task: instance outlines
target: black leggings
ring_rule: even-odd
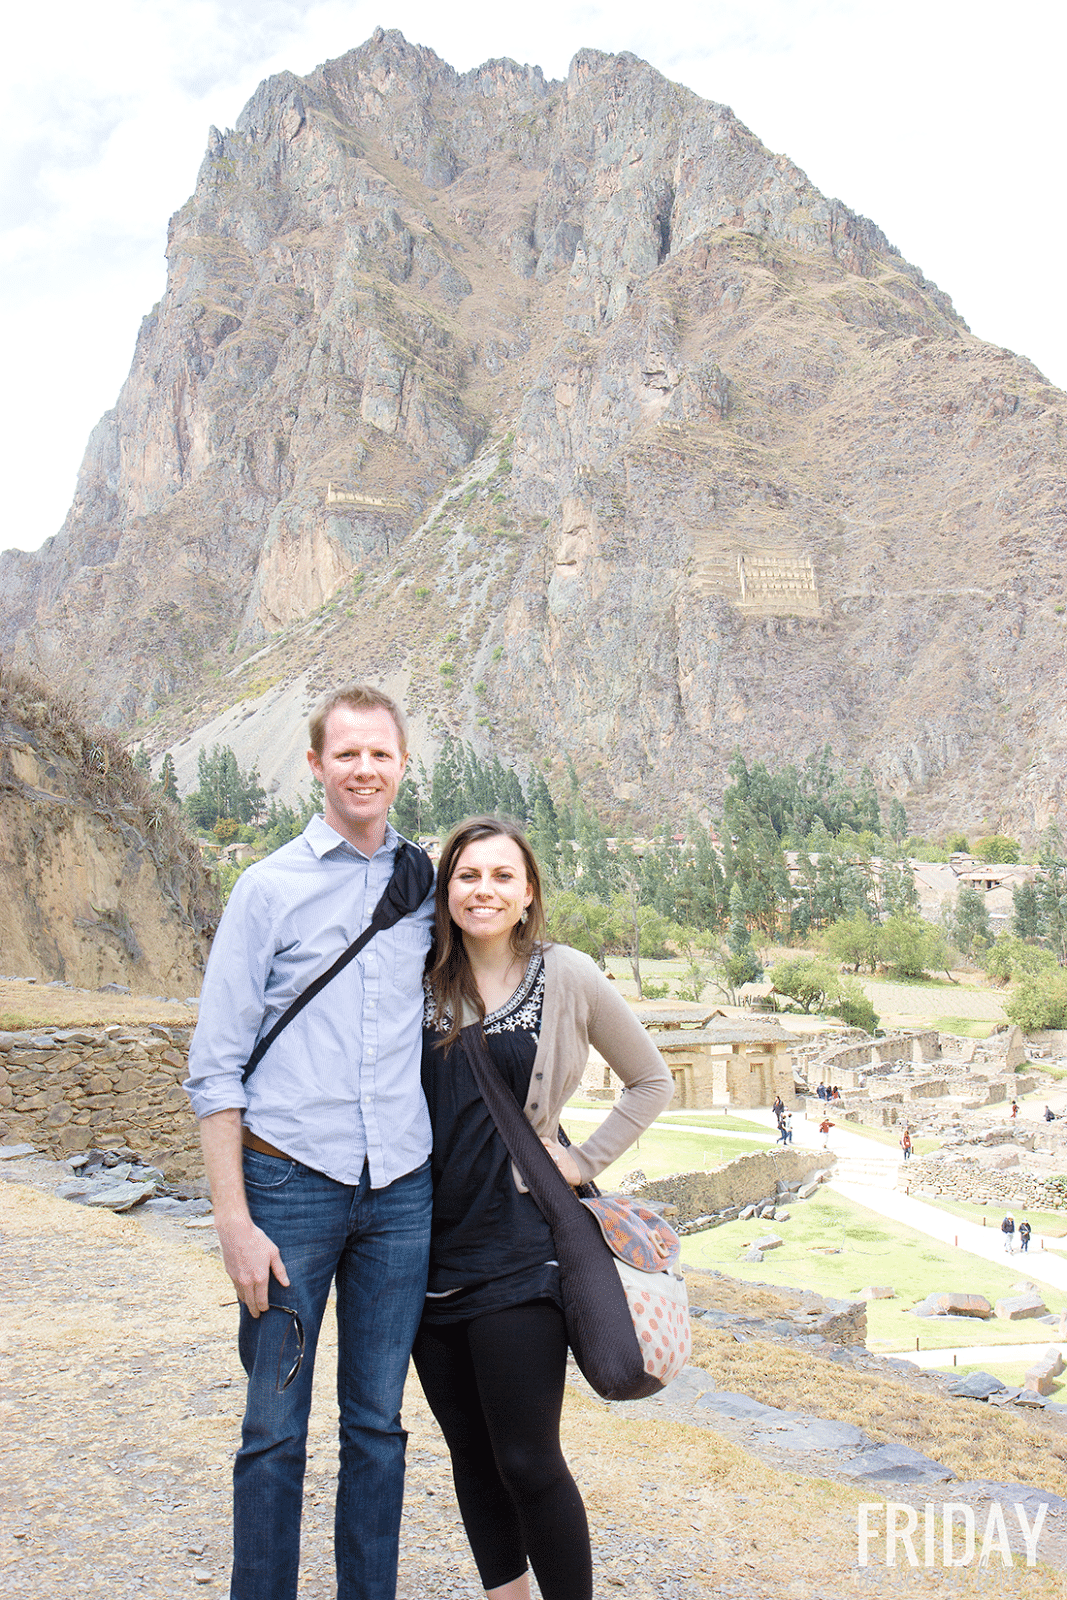
[[[559,1426],[565,1380],[567,1344],[562,1314],[552,1301],[535,1301],[460,1323],[421,1326],[414,1345],[414,1359],[422,1387],[450,1449],[457,1499],[483,1587],[488,1591],[518,1579],[531,1563],[545,1600],[592,1600],[592,1573],[588,1527],[582,1499],[561,1452]]]

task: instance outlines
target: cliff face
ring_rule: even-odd
[[[392,675],[427,721],[520,753],[570,754],[602,792],[656,816],[715,798],[733,747],[778,762],[828,741],[905,799],[913,821],[978,820],[1032,831],[1057,813],[1067,772],[1067,729],[1061,685],[1065,535],[1062,396],[1028,362],[973,339],[945,296],[897,254],[874,225],[821,196],[786,157],[771,154],[723,107],[702,101],[632,57],[580,53],[563,84],[503,61],[460,76],[430,52],[379,29],[367,44],[301,80],[285,75],[261,85],[231,134],[213,133],[193,197],[172,220],[167,295],[145,320],[124,392],[93,434],[65,528],[38,555],[2,557],[3,648],[40,664],[77,659],[112,724],[160,716],[149,738],[159,749],[235,701],[286,681]],[[234,667],[232,653],[255,648],[255,666]]]
[[[116,739],[94,736],[78,726],[64,706],[20,674],[0,674],[0,960],[6,973],[64,980],[89,989],[116,982],[137,993],[180,997],[199,992],[208,940],[221,909],[193,841],[186,838],[170,807],[156,797],[132,767]]]

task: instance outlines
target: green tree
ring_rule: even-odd
[[[772,972],[773,992],[794,1000],[803,1012],[837,1016],[849,1026],[873,1032],[878,1020],[870,1001],[857,979],[842,976],[829,961],[814,958],[796,957],[777,963]]]
[[[1018,864],[1021,854],[1019,841],[1004,835],[995,834],[979,838],[974,845],[974,855],[985,864]]]
[[[138,744],[131,753],[133,767],[147,779],[151,781],[151,762],[143,744]]]
[[[1024,882],[1015,885],[1012,892],[1013,902],[1012,933],[1021,941],[1038,940],[1041,935],[1041,921],[1038,894],[1033,882]]]
[[[930,972],[947,970],[949,955],[943,931],[918,916],[895,916],[887,919],[880,930],[878,941],[879,958],[898,977],[920,977]]]
[[[834,967],[827,961],[809,957],[796,957],[777,962],[771,971],[772,992],[794,1000],[804,1013],[821,1010],[828,992],[835,992],[838,986],[839,975]]]
[[[878,962],[878,926],[865,915],[861,913],[831,925],[826,934],[826,946],[829,956],[841,965],[850,967],[853,973],[858,973],[862,966],[874,972]]]
[[[198,787],[184,800],[184,808],[194,824],[209,831],[220,818],[230,818],[240,823],[252,822],[262,813],[266,798],[255,766],[242,773],[232,747],[215,745],[209,754],[205,747],[198,754]]]
[[[390,814],[392,823],[399,833],[405,837],[412,839],[423,832],[423,813],[424,805],[417,781],[409,766],[401,783]]]
[[[990,942],[988,911],[984,896],[971,886],[964,884],[958,891],[956,902],[949,921],[950,936],[959,951],[967,958],[986,948]]]
[[[1039,972],[1024,978],[1004,1008],[1011,1021],[1026,1031],[1046,1029],[1062,1029],[1067,1027],[1067,972],[1057,968],[1050,971]]]
[[[606,966],[606,958],[622,941],[624,933],[618,908],[582,894],[571,888],[550,891],[546,900],[546,920],[549,937],[555,941],[571,945],[592,957],[603,970]]]
[[[1041,939],[1052,949],[1060,965],[1067,965],[1067,851],[1058,829],[1053,826],[1042,837],[1039,859],[1042,870],[1035,884]]]
[[[958,853],[967,854],[971,853],[967,837],[958,831],[947,834],[945,841],[945,849],[949,855]]]
[[[730,924],[727,939],[728,948],[733,960],[729,967],[730,988],[735,990],[746,983],[758,981],[763,972],[757,957],[751,946],[751,939],[746,919],[744,897],[739,883],[735,879],[730,892]]]
[[[900,799],[895,796],[891,799],[888,823],[888,831],[891,838],[898,844],[903,842],[907,835],[907,818],[905,809]]]
[[[164,797],[177,804],[179,799],[174,761],[171,753],[167,752],[164,756],[161,767],[158,781],[160,789]]]
[[[983,965],[988,975],[1001,985],[1013,980],[1053,970],[1057,965],[1053,953],[1037,945],[1028,943],[1011,934],[1001,933],[983,956]]]
[[[847,1026],[861,1029],[873,1034],[877,1028],[879,1019],[868,996],[857,979],[842,976],[836,993],[829,997],[826,1010],[840,1018]]]

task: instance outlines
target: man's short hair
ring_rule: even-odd
[[[328,716],[335,708],[346,707],[355,711],[382,709],[390,715],[396,727],[401,755],[406,757],[408,746],[407,721],[398,703],[383,691],[365,684],[357,684],[336,691],[320,703],[309,718],[309,736],[311,748],[320,761],[323,754]]]

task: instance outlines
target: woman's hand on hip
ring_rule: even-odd
[[[575,1161],[570,1152],[556,1141],[543,1138],[542,1142],[558,1169],[569,1185],[576,1187],[582,1184],[584,1179]]]

